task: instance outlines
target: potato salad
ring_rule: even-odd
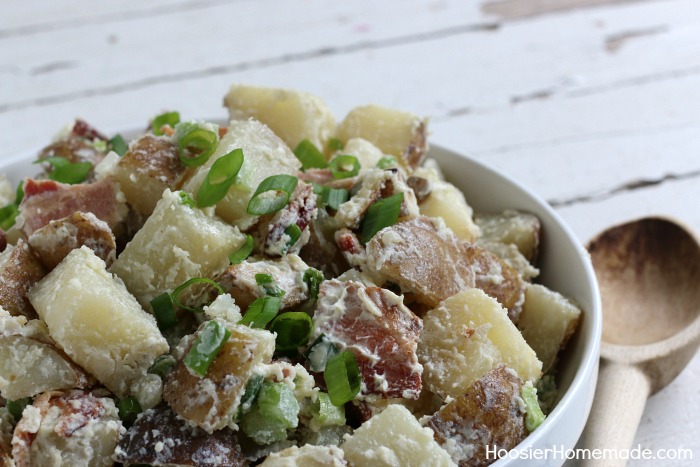
[[[34,158],[34,176],[0,183],[0,357],[0,466],[398,466],[473,466],[493,463],[490,452],[512,449],[539,426],[556,400],[556,360],[580,322],[581,310],[571,300],[537,282],[541,224],[534,214],[519,211],[475,212],[463,194],[445,178],[428,151],[428,120],[402,111],[371,105],[356,107],[338,122],[323,100],[306,92],[234,84],[225,96],[227,123],[196,120],[173,110],[157,115],[136,134],[105,135],[83,120],[72,121]]]

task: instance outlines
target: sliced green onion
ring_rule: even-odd
[[[108,142],[110,148],[121,157],[128,151],[128,146],[123,138],[119,133],[112,138]]]
[[[328,360],[334,356],[338,355],[339,351],[335,345],[329,340],[325,334],[321,334],[311,345],[305,356],[308,360],[311,370],[315,372],[322,372],[325,370]]]
[[[203,165],[207,162],[216,149],[218,144],[218,134],[214,132],[198,126],[193,125],[190,130],[181,137],[178,144],[179,150],[179,157],[182,164],[188,167],[194,167]]]
[[[236,418],[238,420],[251,409],[257,398],[263,385],[264,379],[263,375],[255,374],[247,381],[245,392],[241,399],[238,412]]]
[[[286,228],[284,232],[291,238],[287,243],[287,248],[291,248],[300,238],[302,234],[302,230],[298,226],[297,224],[292,224]]]
[[[282,209],[288,202],[298,183],[298,179],[294,176],[283,174],[279,174],[268,177],[261,182],[256,190],[247,207],[247,213],[253,215],[264,215],[273,213]]]
[[[397,159],[393,156],[384,156],[377,162],[376,167],[382,169],[387,169],[397,167],[398,165]]]
[[[542,411],[538,402],[537,391],[531,383],[522,387],[521,394],[522,398],[525,403],[526,411],[526,417],[525,421],[526,427],[529,432],[533,432],[544,420],[545,416]]]
[[[360,168],[360,164],[357,158],[351,155],[338,155],[331,160],[329,164],[329,168],[332,174],[335,179],[342,179],[356,176],[359,172]]]
[[[370,206],[363,220],[361,230],[361,239],[362,243],[367,243],[377,232],[386,227],[394,225],[398,220],[403,200],[403,193],[399,192],[386,198],[377,201]]]
[[[314,268],[310,268],[305,271],[303,276],[303,280],[307,285],[309,290],[309,294],[312,299],[317,299],[320,285],[325,279],[325,278],[322,272]]]
[[[201,208],[212,206],[216,204],[224,198],[235,181],[244,161],[244,157],[242,149],[238,148],[219,158],[215,161],[200,187],[197,194],[197,205]]]
[[[344,148],[344,144],[343,141],[338,138],[330,138],[327,143],[328,149],[331,151],[336,151],[340,150]]]
[[[48,163],[54,168],[48,175],[49,179],[62,183],[69,184],[83,183],[94,166],[89,162],[72,163],[64,157],[55,156],[35,161],[35,163]]]
[[[156,358],[151,366],[147,372],[151,374],[155,374],[163,378],[173,369],[177,362],[177,360],[172,355],[168,354],[164,354]]]
[[[142,412],[142,408],[140,404],[136,398],[130,396],[125,398],[118,401],[117,406],[120,419],[128,426],[131,426],[136,420],[138,414]]]
[[[18,206],[20,205],[24,198],[24,190],[23,186],[24,184],[24,180],[20,181],[16,190],[16,195],[14,204]]]
[[[201,309],[189,307],[181,303],[179,297],[182,292],[189,287],[196,284],[208,284],[216,288],[220,295],[226,293],[224,289],[216,282],[210,279],[206,278],[193,278],[188,280],[184,283],[179,286],[172,292],[171,297],[174,304],[177,307],[188,311],[197,313],[202,311]]]
[[[151,127],[154,135],[158,136],[163,135],[162,128],[163,126],[167,125],[174,129],[176,124],[180,122],[180,116],[179,112],[166,112],[155,117],[152,122]]]
[[[195,208],[195,203],[190,194],[184,191],[180,191],[179,194],[182,204],[191,208]]]
[[[275,283],[271,274],[260,273],[255,275],[255,279],[257,284],[262,287],[263,290],[267,296],[277,297],[281,297],[285,295],[285,291],[279,288]]]
[[[327,426],[336,425],[341,426],[346,423],[345,410],[343,405],[337,406],[333,405],[328,394],[324,392],[319,392],[317,401],[314,404],[312,408],[312,413],[313,423],[319,426]]]
[[[15,223],[16,219],[19,214],[19,209],[17,205],[13,204],[8,204],[0,209],[0,228],[5,231],[8,231]]]
[[[340,205],[348,200],[349,196],[349,193],[347,189],[339,188],[339,189],[327,187],[324,187],[325,204],[335,210],[337,210]]]
[[[259,392],[256,404],[252,407],[251,411],[244,416],[239,426],[244,433],[259,445],[269,444],[287,439],[288,435],[288,429],[297,427],[300,406],[292,390],[286,383],[265,381]]]
[[[30,397],[23,398],[14,400],[6,400],[6,407],[9,413],[14,417],[15,421],[19,421],[22,417],[22,414],[25,408],[32,403],[32,398]]]
[[[354,399],[361,389],[361,374],[355,357],[350,351],[344,351],[329,359],[325,367],[324,376],[330,399],[333,405],[340,406]]]
[[[304,170],[312,168],[324,168],[328,166],[328,164],[322,152],[312,143],[308,139],[304,139],[298,144],[294,150],[294,154],[302,164],[302,169]]]
[[[257,273],[259,274],[255,274],[255,279],[257,284],[260,285],[272,283],[274,282],[273,278],[271,274],[261,273]]]
[[[254,328],[265,328],[270,321],[275,317],[281,308],[281,299],[278,297],[266,296],[257,299],[251,303],[242,319],[238,323],[248,325]]]
[[[191,370],[202,377],[206,375],[209,367],[230,337],[231,331],[217,321],[213,320],[207,322],[199,332],[198,335],[184,359],[184,364]]]
[[[169,293],[164,293],[151,300],[150,302],[158,327],[162,331],[166,330],[176,325],[178,321],[171,297]]]
[[[288,312],[280,314],[271,322],[269,330],[277,334],[276,341],[276,349],[279,351],[286,351],[295,350],[305,345],[308,341],[313,326],[311,317],[307,313],[301,312]]]
[[[254,248],[254,241],[252,236],[246,233],[246,238],[244,244],[237,250],[229,255],[229,260],[231,264],[238,264],[242,262],[249,257],[252,252]]]

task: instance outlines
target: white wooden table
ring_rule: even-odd
[[[375,1],[267,0],[41,0],[5,1],[0,19],[0,159],[42,146],[59,128],[79,115],[106,132],[135,127],[164,109],[177,109],[186,117],[225,117],[221,98],[231,82],[288,87],[312,92],[324,98],[340,118],[356,104],[375,103],[433,117],[431,141],[471,155],[513,176],[551,202],[583,242],[605,226],[648,214],[674,215],[700,232],[700,6],[696,0],[637,1],[631,0],[391,0]],[[650,449],[691,448],[700,463],[700,356],[670,386],[650,399],[634,443]],[[629,465],[679,465],[656,461]]]

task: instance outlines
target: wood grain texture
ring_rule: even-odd
[[[507,173],[549,200],[583,243],[608,225],[649,214],[671,214],[700,232],[700,131],[700,21],[696,0],[619,1],[611,0],[510,0],[471,2],[455,0],[402,0],[335,2],[316,0],[163,0],[106,2],[31,0],[5,4],[0,24],[0,161],[33,151],[76,116],[81,116],[108,133],[141,126],[164,109],[178,109],[185,117],[226,118],[222,97],[231,82],[290,87],[312,92],[324,98],[339,118],[356,105],[374,102],[432,117],[430,141],[468,154]],[[700,441],[696,436],[700,411],[700,356],[669,387],[650,398],[634,442],[652,449],[690,447],[700,459]],[[638,461],[628,465],[639,466],[680,464]]]

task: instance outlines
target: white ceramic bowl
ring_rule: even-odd
[[[531,212],[540,218],[543,231],[539,263],[541,274],[537,281],[571,298],[580,305],[584,313],[580,328],[568,346],[564,357],[560,363],[557,381],[559,385],[558,403],[544,423],[505,458],[492,465],[499,467],[529,465],[535,466],[561,465],[564,461],[563,453],[573,448],[581,434],[591,407],[597,376],[602,318],[599,292],[588,254],[569,229],[548,204],[520,184],[476,161],[440,147],[433,147],[430,153],[438,162],[449,180],[464,192],[466,199],[475,210],[497,212],[509,208]],[[36,175],[38,167],[31,164],[38,151],[0,162],[0,173],[4,173],[15,183],[25,176]],[[548,458],[536,459],[539,454]],[[134,132],[123,132],[126,136]]]
[[[439,163],[447,179],[463,191],[468,202],[476,211],[496,212],[511,208],[526,211],[537,215],[542,222],[542,239],[539,262],[541,273],[537,281],[573,299],[583,310],[583,319],[576,334],[569,343],[558,367],[557,382],[559,386],[558,402],[549,416],[539,427],[504,458],[493,464],[494,467],[516,466],[557,466],[563,464],[566,452],[574,448],[582,432],[588,417],[596,386],[602,323],[602,310],[598,286],[588,253],[571,231],[547,203],[532,192],[511,179],[474,160],[443,148],[433,147],[430,153]]]

